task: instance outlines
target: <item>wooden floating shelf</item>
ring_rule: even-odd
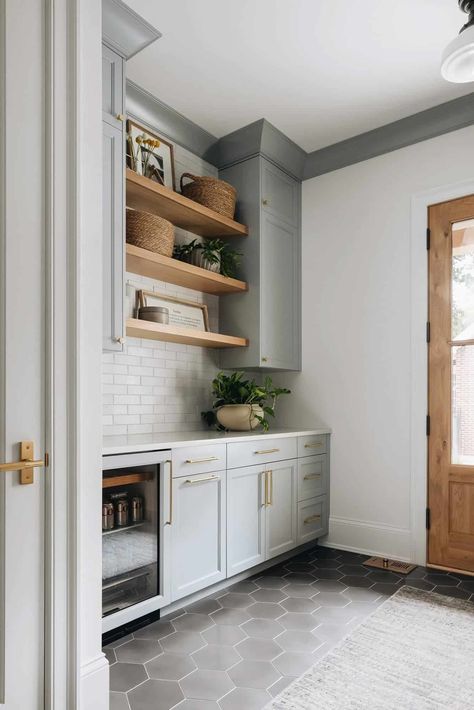
[[[171,283],[187,288],[216,295],[244,292],[247,290],[247,284],[242,281],[224,276],[190,264],[149,251],[127,243],[126,248],[126,271],[154,279]]]
[[[126,332],[127,336],[132,337],[165,341],[204,347],[217,348],[244,347],[248,346],[248,340],[244,338],[180,327],[180,326],[160,324],[139,319],[128,319],[126,323]]]
[[[176,226],[201,236],[206,237],[245,236],[249,233],[247,227],[208,208],[162,185],[127,168],[126,173],[126,201],[127,207],[156,214],[170,221]]]
[[[132,473],[134,472],[128,474],[111,476],[107,477],[103,477],[102,482],[102,488],[109,488],[143,482],[147,481],[152,480],[154,474],[150,473]]]

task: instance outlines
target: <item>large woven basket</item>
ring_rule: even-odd
[[[127,209],[126,228],[126,241],[131,244],[165,256],[171,257],[173,252],[174,242],[174,227],[169,221],[150,213],[129,209]]]
[[[188,198],[201,204],[227,217],[233,219],[235,211],[236,197],[236,191],[233,186],[223,181],[213,177],[203,176],[198,176],[188,173],[183,173],[180,181],[181,193]],[[193,181],[183,185],[183,180],[187,177]]]

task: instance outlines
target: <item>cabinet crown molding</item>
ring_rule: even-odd
[[[160,32],[135,12],[121,0],[102,0],[102,10],[103,42],[125,59],[129,59],[162,36]]]

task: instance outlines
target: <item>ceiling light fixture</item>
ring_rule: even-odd
[[[463,83],[474,82],[474,0],[458,0],[460,9],[469,15],[468,21],[461,29],[460,33],[446,48],[443,54],[442,59],[441,72],[443,77],[448,81],[456,83]]]

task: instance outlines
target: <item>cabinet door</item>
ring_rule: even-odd
[[[274,464],[269,464],[267,472],[268,481],[267,486],[266,527],[266,559],[270,559],[294,548],[297,543],[297,460]]]
[[[117,128],[122,129],[124,109],[124,61],[121,57],[104,45],[102,47],[102,98],[103,120]]]
[[[261,466],[252,466],[228,471],[227,520],[227,576],[230,577],[265,561],[265,493],[264,489],[265,475],[265,468]]]
[[[172,538],[172,600],[175,601],[224,579],[226,575],[226,471],[213,473],[192,475],[187,478],[173,478],[173,516],[171,528]]]
[[[124,269],[124,145],[122,129],[117,129],[103,121],[103,350],[121,350],[124,333],[123,295]]]
[[[299,183],[264,158],[262,161],[262,172],[261,176],[262,184],[262,210],[275,218],[280,222],[284,221],[291,226],[298,227],[299,223]]]
[[[261,366],[277,369],[300,370],[300,249],[298,228],[279,221],[272,215],[266,213],[262,215],[261,244]]]

